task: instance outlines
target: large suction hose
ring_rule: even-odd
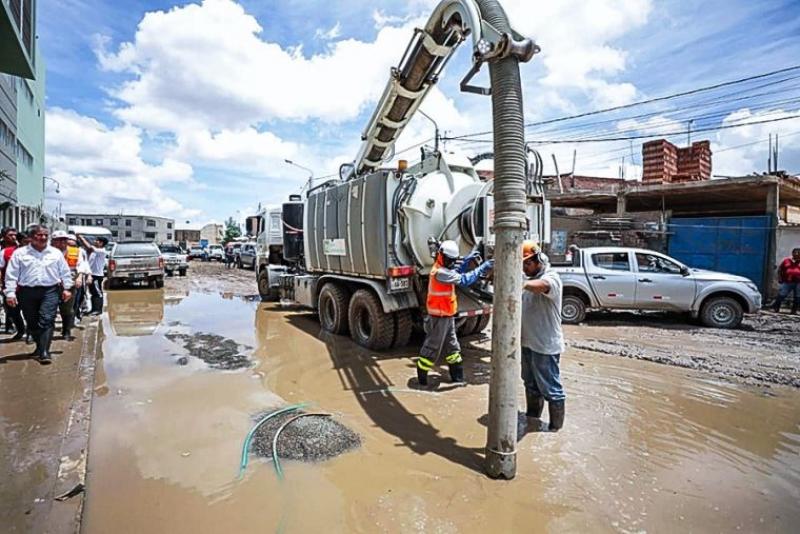
[[[526,162],[524,140],[523,104],[518,60],[513,54],[489,63],[492,92],[494,143],[494,200],[495,206],[494,229],[496,234],[494,288],[491,379],[489,397],[489,419],[485,470],[490,477],[511,479],[516,475],[517,405],[517,390],[520,370],[521,297],[522,287],[521,267],[522,263],[521,246],[526,225],[525,210]],[[505,12],[496,0],[476,0],[484,20],[501,33],[510,35],[512,31]]]

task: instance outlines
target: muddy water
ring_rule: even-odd
[[[564,356],[563,371],[569,397],[566,428],[559,434],[528,432],[520,440],[518,477],[512,482],[488,481],[481,472],[481,452],[484,445],[488,360],[482,353],[466,351],[468,387],[454,388],[442,383],[436,391],[424,393],[409,389],[408,378],[414,374],[408,351],[380,356],[354,346],[347,338],[324,335],[311,315],[208,294],[191,294],[164,303],[161,291],[140,291],[109,294],[109,316],[104,319],[105,341],[98,369],[90,448],[85,532],[271,532],[339,531],[442,532],[591,530],[596,531],[733,531],[791,531],[800,521],[800,392],[772,387],[769,396],[753,389],[707,381],[691,371],[573,351]],[[330,413],[362,436],[362,448],[320,465],[284,462],[285,480],[279,482],[270,463],[254,458],[243,480],[236,480],[241,443],[251,424],[251,415],[286,402],[303,402]],[[180,366],[185,349],[167,338],[167,334],[213,333],[249,349],[253,367],[235,371],[214,370],[192,355]]]

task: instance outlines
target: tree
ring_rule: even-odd
[[[234,221],[233,217],[229,217],[225,222],[225,232],[223,240],[225,244],[241,236],[241,230],[238,224]]]

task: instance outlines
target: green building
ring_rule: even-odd
[[[36,53],[36,76],[35,81],[17,77],[17,157],[16,161],[17,209],[18,226],[22,228],[33,222],[38,222],[44,207],[44,190],[45,122],[45,64],[40,54]]]

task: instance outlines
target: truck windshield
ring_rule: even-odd
[[[168,253],[181,253],[180,249],[176,246],[172,245],[162,245],[160,248],[161,252]]]
[[[149,256],[158,256],[159,254],[157,247],[151,243],[121,243],[116,246],[113,255],[115,257]]]

